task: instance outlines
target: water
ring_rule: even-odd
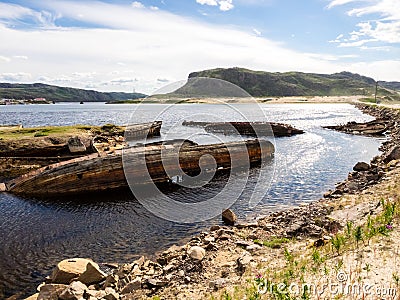
[[[240,196],[233,208],[241,218],[251,218],[257,214],[265,214],[275,210],[320,198],[325,191],[333,187],[336,182],[343,180],[356,162],[369,160],[376,155],[381,141],[371,138],[348,135],[323,129],[321,125],[332,125],[353,121],[366,121],[372,118],[363,114],[350,105],[342,104],[307,104],[261,105],[261,110],[255,105],[238,105],[233,107],[222,105],[179,105],[172,107],[165,105],[146,105],[132,115],[136,105],[74,104],[58,104],[54,105],[16,106],[0,106],[0,124],[22,124],[26,127],[31,126],[81,124],[101,125],[107,123],[125,124],[131,122],[152,121],[155,117],[154,112],[161,113],[157,118],[164,121],[162,138],[192,137],[196,142],[203,143],[239,139],[239,137],[213,136],[207,135],[202,129],[179,126],[182,120],[234,121],[243,119],[243,114],[253,121],[264,120],[289,123],[298,128],[305,130],[305,134],[275,140],[276,153],[273,161],[264,167],[270,180],[262,181],[261,191],[262,201],[255,209],[249,209],[248,200],[259,179],[260,169],[252,169],[244,191],[231,190],[232,197]],[[51,202],[17,197],[9,194],[0,194],[0,298],[22,291],[26,294],[34,293],[35,287],[51,270],[58,261],[72,257],[90,257],[99,262],[127,262],[142,254],[150,255],[195,234],[211,224],[220,223],[219,218],[195,224],[178,224],[163,220],[144,209],[138,201],[134,200],[130,192],[106,195],[96,199],[72,197]],[[227,178],[223,176],[204,187],[193,190],[187,189],[178,189],[167,192],[172,197],[186,201],[207,199],[223,188]]]

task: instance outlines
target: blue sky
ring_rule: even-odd
[[[186,0],[96,1],[22,0],[18,1],[0,1],[0,81],[13,82],[37,82],[107,91],[138,91],[150,93],[168,83],[184,79],[193,71],[218,67],[244,67],[252,69],[270,71],[294,71],[332,73],[345,70],[369,76],[379,80],[400,80],[400,0]]]

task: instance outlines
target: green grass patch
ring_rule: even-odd
[[[254,240],[254,242],[260,245],[262,245],[270,248],[277,249],[281,248],[283,244],[290,242],[290,240],[286,238],[274,238],[274,239],[262,241],[258,240]]]
[[[0,130],[0,138],[4,140],[8,140],[26,138],[40,137],[47,136],[64,136],[71,135],[88,133],[92,131],[97,131],[101,130],[101,126],[76,125],[72,126],[54,126],[42,127],[26,128],[11,130]]]

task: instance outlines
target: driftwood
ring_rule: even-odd
[[[159,183],[170,182],[172,177],[182,175],[182,170],[187,174],[198,174],[201,170],[199,162],[202,156],[201,165],[202,169],[226,170],[235,167],[245,167],[251,164],[260,163],[263,158],[273,155],[274,151],[273,145],[267,141],[251,140],[244,142],[233,142],[224,144],[202,145],[196,145],[192,143],[156,143],[143,146],[132,147],[112,156],[100,157],[94,154],[51,165],[26,174],[7,183],[7,191],[12,193],[39,197],[80,194],[124,188],[128,186],[125,175],[136,184]],[[176,159],[179,152],[179,163]],[[204,157],[210,158],[212,155],[213,159],[204,159]],[[125,166],[123,162],[124,155]]]
[[[330,126],[324,126],[324,128],[352,134],[366,135],[371,136],[380,136],[384,134],[388,129],[388,125],[386,124],[390,121],[386,120],[374,120],[369,122],[363,123],[350,122],[346,124],[342,125]]]
[[[218,133],[222,133],[227,135],[236,134],[248,136],[256,136],[254,137],[265,136],[286,137],[290,136],[304,133],[304,131],[295,128],[290,125],[286,124],[277,123],[269,122],[206,122],[184,121],[181,125],[188,126],[192,126],[203,127],[207,132]]]

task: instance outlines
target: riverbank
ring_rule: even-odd
[[[172,98],[157,96],[151,96],[141,99],[127,100],[107,102],[106,104],[170,104],[227,104],[225,103],[234,104],[259,103],[278,104],[308,103],[314,103],[312,104],[323,103],[354,103],[362,101],[367,97],[359,94],[359,96],[304,96],[282,97],[253,97],[243,98],[239,97],[233,98],[213,98],[209,97],[189,98]]]
[[[362,106],[362,110],[376,117],[388,117],[391,121],[391,138],[382,147],[383,154],[375,159],[361,170],[351,173],[345,182],[351,186],[358,186],[353,190],[344,188],[339,192],[326,194],[328,198],[319,200],[307,205],[261,217],[255,223],[241,224],[234,226],[214,226],[207,231],[193,238],[186,245],[173,247],[162,253],[153,261],[142,259],[121,266],[113,265],[114,270],[100,279],[98,284],[88,284],[79,288],[69,287],[76,295],[80,293],[91,296],[95,299],[147,299],[221,299],[256,299],[260,296],[268,300],[268,294],[259,295],[256,286],[263,283],[268,284],[274,283],[272,290],[278,294],[289,290],[277,287],[279,283],[300,285],[306,283],[322,286],[327,283],[338,284],[340,283],[366,285],[391,289],[397,288],[400,273],[396,263],[396,256],[400,245],[397,238],[400,234],[398,223],[399,209],[393,204],[398,202],[400,175],[398,160],[387,158],[394,146],[399,145],[400,133],[397,125],[400,120],[398,111],[382,108]],[[67,288],[69,281],[59,286],[48,284],[44,290],[59,294]],[[307,292],[309,299],[316,299],[311,290]]]

